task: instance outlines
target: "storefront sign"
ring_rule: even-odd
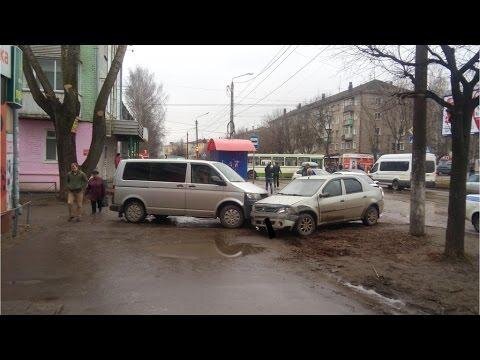
[[[13,48],[9,45],[0,45],[0,74],[8,78],[11,78],[11,48]]]
[[[22,70],[23,54],[21,50],[17,46],[12,46],[12,56],[11,60],[12,64],[11,69],[11,79],[9,83],[7,95],[7,102],[9,102],[11,106],[19,108],[22,107],[22,103],[23,93],[22,89],[23,85],[23,75]]]

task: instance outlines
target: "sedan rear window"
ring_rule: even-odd
[[[343,179],[346,191],[346,194],[361,192],[363,191],[361,183],[358,180],[354,179]]]

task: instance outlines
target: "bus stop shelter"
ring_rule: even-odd
[[[250,140],[238,139],[210,139],[207,146],[208,156],[210,160],[217,161],[227,164],[239,174],[242,178],[247,179],[248,152],[256,152],[254,145]]]

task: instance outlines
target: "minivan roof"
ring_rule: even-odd
[[[216,161],[190,159],[178,159],[174,158],[170,159],[164,159],[158,158],[160,159],[154,159],[151,158],[147,159],[124,159],[121,161],[130,162],[169,162],[167,163],[175,162],[184,163],[182,162],[202,163],[212,163]]]
[[[411,159],[412,155],[412,153],[402,153],[400,154],[387,154],[380,156],[381,157],[377,160],[384,159]],[[435,158],[435,155],[431,153],[426,153],[426,158]]]

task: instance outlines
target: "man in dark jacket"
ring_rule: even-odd
[[[273,168],[270,162],[265,168],[265,175],[266,187],[267,193],[270,185],[270,191],[272,195],[273,193],[273,187],[272,189],[273,183]]]
[[[273,178],[274,186],[275,188],[279,188],[279,175],[281,172],[280,165],[279,167],[278,162],[275,162],[275,166],[274,164],[272,171],[273,169]]]

